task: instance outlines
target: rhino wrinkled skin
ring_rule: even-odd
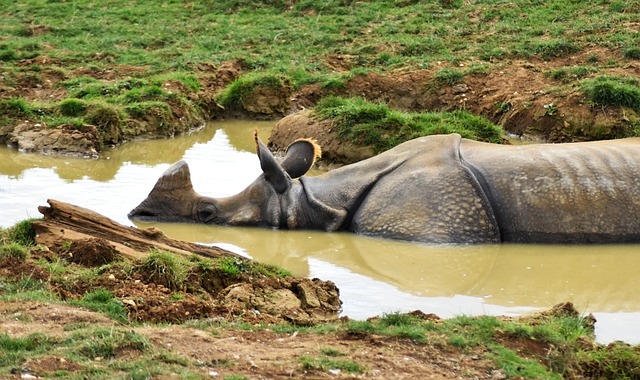
[[[437,244],[454,243],[468,244],[510,242],[533,243],[627,243],[640,241],[640,138],[565,144],[497,145],[464,139],[457,134],[422,137],[404,143],[375,157],[312,177],[304,175],[319,154],[319,148],[310,140],[299,140],[291,144],[284,159],[279,162],[255,134],[257,152],[263,173],[241,193],[229,197],[216,199],[200,195],[193,190],[187,164],[183,161],[176,162],[162,175],[147,198],[129,214],[129,218],[168,222],[189,222],[225,225],[245,225],[289,229],[318,229],[328,231],[346,231],[371,236]]]

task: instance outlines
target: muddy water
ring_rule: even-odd
[[[640,246],[549,246],[515,245],[456,247],[438,247],[361,237],[343,233],[330,234],[310,231],[285,231],[193,225],[154,224],[171,237],[221,246],[262,261],[284,266],[295,274],[332,280],[340,287],[345,315],[359,319],[386,312],[420,309],[446,317],[463,314],[486,314],[513,315],[551,306],[561,301],[573,301],[579,309],[595,314],[598,340],[604,342],[619,339],[640,344]],[[107,152],[103,159],[85,160],[35,155],[0,148],[0,226],[7,227],[27,217],[40,217],[36,206],[46,204],[46,199],[53,198],[92,209],[124,224],[130,224],[125,215],[144,198],[162,172],[173,162],[183,158],[190,164],[195,191],[212,196],[225,196],[240,191],[260,173],[251,136],[253,129],[258,128],[266,141],[272,123],[231,121],[213,123],[198,133],[169,140],[137,142]]]

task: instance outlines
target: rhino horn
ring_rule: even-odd
[[[184,160],[181,160],[168,167],[158,180],[151,192],[184,191],[188,192],[193,191],[193,184],[192,186],[190,171],[188,165]]]
[[[189,167],[185,161],[180,160],[169,167],[160,177],[146,199],[135,208],[128,214],[129,218],[146,219],[153,219],[159,215],[160,210],[178,220],[190,213],[192,204],[197,200],[198,196],[195,192],[192,185]]]

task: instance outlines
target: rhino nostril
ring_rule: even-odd
[[[153,217],[157,217],[157,214],[146,210],[141,210],[133,209],[128,215],[129,217],[148,218]]]

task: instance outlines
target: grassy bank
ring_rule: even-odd
[[[640,59],[638,32],[632,26],[640,6],[630,1],[569,2],[560,0],[543,2],[519,1],[337,1],[220,1],[164,2],[86,1],[60,2],[34,0],[0,6],[0,61],[4,67],[0,81],[0,128],[8,128],[27,118],[50,127],[96,125],[103,144],[117,144],[140,135],[169,136],[195,128],[215,115],[240,108],[255,116],[275,117],[288,111],[292,94],[308,85],[319,85],[324,93],[338,93],[353,76],[373,74],[391,75],[423,69],[435,70],[431,85],[437,88],[462,83],[468,75],[480,76],[499,71],[515,59],[557,62],[544,73],[558,83],[547,90],[551,93],[573,86],[586,94],[586,102],[598,106],[626,107],[637,113],[640,96],[638,83],[606,74]],[[281,100],[265,108],[247,104],[246,98],[256,87],[273,89],[261,95]],[[507,113],[513,105],[506,99],[495,102],[496,110]],[[237,72],[215,71],[229,61],[238,62]],[[623,127],[615,136],[635,135],[635,124]],[[584,55],[582,62],[567,64],[562,60],[571,55]],[[634,114],[625,116],[628,124],[639,123]],[[590,51],[606,51],[607,59]],[[561,109],[546,116],[561,114]],[[579,124],[576,129],[591,129]]]
[[[292,76],[296,85],[332,73],[325,60],[332,54],[348,55],[358,61],[358,66],[382,71],[426,67],[436,61],[493,63],[516,57],[556,58],[597,45],[618,49],[629,59],[638,58],[638,34],[631,27],[640,6],[630,1],[567,2],[558,0],[542,2],[520,1],[372,1],[358,2],[334,0],[316,1],[265,1],[249,2],[230,0],[213,2],[205,1],[152,3],[117,1],[91,1],[53,2],[32,0],[16,5],[8,3],[0,7],[4,22],[0,30],[3,40],[0,46],[0,59],[11,65],[41,56],[57,61],[65,68],[84,66],[107,68],[114,64],[141,66],[147,76],[174,71],[190,71],[197,63],[244,59],[251,70],[269,70]],[[611,66],[622,62],[606,62]]]

